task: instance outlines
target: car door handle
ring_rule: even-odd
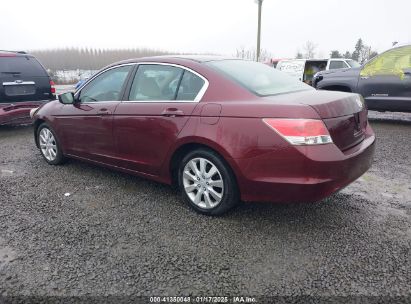
[[[364,80],[369,79],[369,76],[363,76],[360,78]]]
[[[163,116],[169,117],[184,116],[184,112],[183,111],[176,108],[167,108],[160,114]]]
[[[109,110],[105,108],[101,108],[100,110],[99,108],[98,115],[107,115],[111,114]]]

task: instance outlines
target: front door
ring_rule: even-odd
[[[73,104],[64,105],[59,114],[56,118],[56,122],[60,131],[66,149],[65,153],[98,161],[107,163],[111,163],[116,151],[113,139],[113,113],[120,102],[128,75],[132,68],[131,64],[107,70],[96,77],[92,80],[79,92],[75,94],[76,102]]]
[[[119,104],[115,112],[114,125],[114,135],[119,155],[119,166],[132,170],[152,175],[157,175],[170,148],[187,122],[202,96],[208,82],[202,77],[182,67],[165,64],[139,64],[129,91],[128,98]]]
[[[405,46],[392,49],[378,56],[365,65],[360,74],[360,78],[358,84],[358,92],[362,94],[370,109],[379,110],[404,111],[411,111],[411,46]]]

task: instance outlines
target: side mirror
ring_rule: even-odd
[[[75,103],[75,99],[74,94],[73,92],[69,92],[65,93],[58,95],[58,100],[63,104],[71,104]]]
[[[404,74],[409,77],[410,75],[411,77],[411,68],[404,68],[403,71]]]

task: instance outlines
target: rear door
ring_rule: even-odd
[[[130,86],[128,99],[120,103],[115,112],[114,121],[114,136],[119,156],[118,166],[153,175],[157,175],[169,150],[200,100],[208,85],[207,80],[198,74],[183,67],[169,64],[139,64]]]
[[[378,56],[365,65],[360,74],[360,78],[358,84],[358,92],[363,95],[368,105],[369,109],[397,111],[411,111],[411,46],[405,46],[392,49]]]
[[[50,79],[46,71],[37,60],[37,59],[29,55],[12,54],[0,55],[0,103],[11,103],[46,100],[51,98],[51,92]]]
[[[132,69],[133,65],[123,65],[106,70],[94,78],[79,91],[75,96],[77,101],[73,104],[65,104],[55,118],[55,122],[63,140],[66,153],[86,158],[105,163],[112,163],[116,153],[116,150],[113,139],[113,114],[121,99],[124,92],[125,85],[129,74]]]

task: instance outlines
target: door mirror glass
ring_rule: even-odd
[[[58,95],[58,100],[63,104],[73,104],[75,101],[74,93],[70,92],[66,92],[68,93],[65,93]]]

